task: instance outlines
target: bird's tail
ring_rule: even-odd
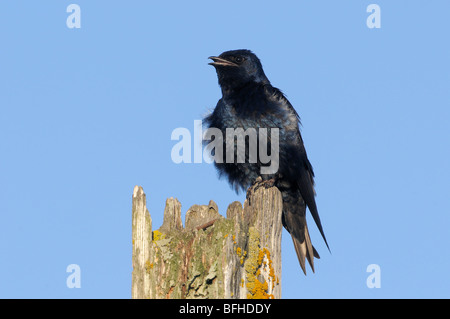
[[[289,192],[282,192],[283,198],[283,225],[291,235],[300,265],[304,273],[306,274],[306,259],[314,273],[314,258],[320,258],[320,257],[313,245],[312,245],[306,221],[306,206],[301,196],[296,195]]]
[[[306,264],[305,259],[307,259],[313,272],[314,272],[314,257],[319,259],[320,257],[318,253],[312,244],[311,241],[306,223],[305,222],[305,226],[304,230],[305,234],[305,238],[303,242],[301,242],[293,235],[291,235],[294,245],[297,256],[301,267],[306,276]]]

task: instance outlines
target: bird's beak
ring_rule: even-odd
[[[232,62],[219,57],[213,56],[209,56],[211,57],[207,58],[213,60],[213,62],[207,64],[214,66],[232,66],[237,67],[238,65]]]

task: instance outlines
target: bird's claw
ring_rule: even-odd
[[[250,200],[250,197],[252,193],[253,193],[260,188],[263,187],[266,189],[270,188],[274,186],[275,186],[276,181],[275,178],[272,178],[268,180],[261,180],[263,179],[259,176],[255,181],[252,186],[249,187],[246,194],[246,199]]]

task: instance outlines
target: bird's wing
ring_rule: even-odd
[[[287,129],[291,130],[293,138],[290,142],[291,144],[290,150],[294,151],[296,154],[295,158],[298,163],[292,164],[296,166],[295,173],[296,171],[295,177],[298,188],[325,242],[328,249],[330,249],[325,236],[315,200],[314,179],[314,173],[313,168],[308,158],[301,135],[299,126],[301,125],[299,115],[289,101],[280,90],[272,87],[271,94],[278,102],[279,107],[288,115],[286,121],[288,122]],[[295,127],[289,122],[292,122],[295,115],[296,120]]]
[[[328,249],[330,250],[326,237],[324,233],[320,218],[315,200],[315,194],[313,176],[312,168],[309,160],[305,158],[305,165],[303,173],[299,174],[300,175],[297,181],[297,184],[301,194],[323,238]],[[307,168],[311,166],[311,169]]]

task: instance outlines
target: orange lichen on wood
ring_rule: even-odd
[[[270,253],[267,248],[260,249],[260,241],[259,232],[253,226],[249,231],[249,255],[245,265],[247,284],[246,282],[247,294],[247,299],[273,299],[275,295],[268,293],[269,287],[268,283],[261,274],[261,270],[266,271],[265,268],[272,265],[270,258]],[[259,281],[262,276],[263,282]],[[265,259],[269,260],[268,265]]]
[[[148,259],[145,263],[145,269],[148,274],[150,273],[151,269],[153,269],[154,265],[155,264],[151,263],[150,262]]]

